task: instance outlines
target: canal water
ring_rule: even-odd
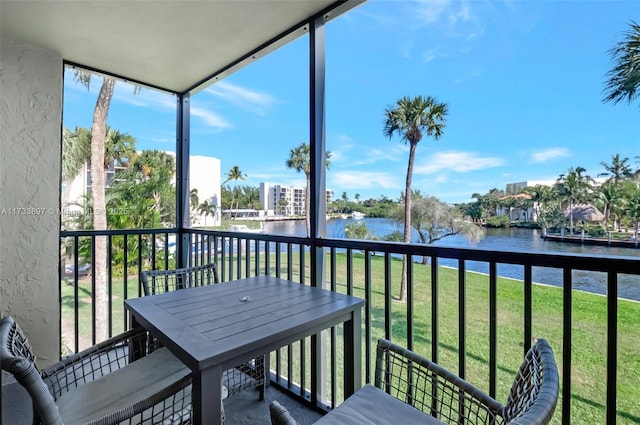
[[[596,246],[545,241],[538,230],[509,228],[505,229],[486,229],[486,236],[476,244],[472,244],[465,238],[459,235],[448,237],[433,244],[439,246],[506,251],[553,253],[572,253],[593,255],[624,256],[640,258],[640,249]],[[575,270],[573,274],[573,285],[574,289],[601,294],[607,294],[606,273],[581,271]],[[266,222],[264,228],[268,234],[305,237],[306,231],[304,219],[291,221]],[[640,276],[620,275],[618,281],[618,297],[640,301]],[[550,268],[534,267],[532,273],[535,282],[562,287],[562,270]],[[358,221],[363,221],[369,230],[380,237],[401,229],[388,219],[378,218],[366,218]],[[354,219],[327,220],[327,236],[331,238],[345,238],[345,228]],[[500,276],[523,280],[523,266],[505,264],[498,264],[497,269]],[[468,261],[466,265],[468,270],[485,273],[489,272],[487,263]],[[456,267],[458,260],[438,259],[440,265]],[[416,234],[413,241],[418,242]]]

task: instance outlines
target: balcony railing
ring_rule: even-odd
[[[619,279],[635,279],[640,286],[640,258],[492,251],[364,241],[324,239],[314,241],[315,247],[324,248],[325,282],[317,282],[311,277],[312,240],[305,238],[192,229],[187,232],[191,240],[190,266],[216,261],[221,282],[250,276],[267,274],[364,298],[367,302],[363,314],[363,376],[365,383],[373,380],[375,342],[379,336],[390,339],[440,363],[499,400],[505,401],[516,370],[533,338],[543,337],[551,342],[561,374],[561,395],[553,422],[566,424],[589,420],[596,423],[639,423],[640,413],[636,392],[640,371],[640,344],[633,330],[640,318],[640,304],[617,298]],[[122,307],[122,299],[141,296],[139,270],[175,268],[175,252],[169,243],[176,230],[95,231],[61,232],[73,273],[65,275],[61,284],[63,341],[73,352],[95,342],[94,275],[82,277],[79,266],[92,263],[95,237],[107,237],[108,251],[109,335],[128,327],[128,319]],[[330,409],[342,401],[342,328],[334,328],[324,333],[320,353],[312,353],[309,338],[271,354],[272,382],[319,409]],[[572,288],[575,276],[590,273],[606,282],[606,296],[585,293]],[[535,268],[555,269],[563,276],[557,287],[538,285],[533,279]],[[405,302],[398,299],[402,255],[408,256],[407,295]],[[518,280],[499,277],[499,267],[507,264],[521,266],[522,278]],[[470,272],[466,267],[472,263],[484,263],[489,273]],[[321,370],[321,388],[310,388],[311,374]],[[457,267],[442,267],[452,261]]]

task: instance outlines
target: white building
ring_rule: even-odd
[[[203,203],[206,199],[210,204],[215,206],[215,215],[206,217],[206,226],[219,226],[221,222],[221,171],[220,159],[206,156],[191,155],[189,173],[190,189],[197,189],[199,201],[199,203]],[[192,227],[205,226],[205,215],[196,213],[194,217],[192,214]]]
[[[189,178],[190,190],[196,188],[200,205],[205,201],[215,206],[215,216],[210,215],[205,218],[204,214],[198,213],[196,208],[192,209],[191,220],[192,227],[207,226],[216,226],[221,224],[221,195],[220,160],[213,157],[193,155],[190,158]],[[91,175],[90,168],[86,163],[75,179],[67,186],[62,188],[63,196],[62,195],[63,210],[72,211],[80,209],[84,202],[85,196],[91,193]],[[106,178],[107,187],[116,180],[118,172],[127,168],[112,165],[107,171]],[[175,158],[175,152],[165,152]],[[175,185],[175,175],[171,182]]]
[[[273,184],[263,181],[260,185],[260,199],[267,216],[272,216],[276,215],[285,216],[301,216],[305,215],[305,208],[306,188],[302,187],[286,186],[278,184]],[[332,190],[326,190],[326,199],[327,203],[332,202]]]

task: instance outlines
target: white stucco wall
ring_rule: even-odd
[[[59,216],[57,210],[60,200],[60,162],[62,99],[62,55],[2,38],[0,51],[0,314],[13,316],[27,335],[38,358],[38,366],[47,366],[59,360],[59,325],[60,321],[59,290],[58,240]]]

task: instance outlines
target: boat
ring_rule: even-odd
[[[263,223],[260,223],[261,225],[259,229],[250,228],[246,225],[242,224],[238,224],[230,226],[229,230],[232,231],[236,232],[249,233],[264,233]]]
[[[363,218],[367,215],[363,213],[358,211],[353,211],[351,215],[353,219],[354,219],[358,220]]]

